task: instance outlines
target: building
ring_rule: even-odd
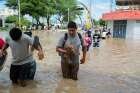
[[[116,5],[123,6],[127,6],[135,8],[135,7],[139,7],[140,1],[140,0],[116,0]]]
[[[0,9],[0,27],[5,27],[5,21],[6,17],[13,15],[17,15],[17,11],[13,10],[14,9],[5,8],[4,9]]]
[[[108,13],[103,14],[102,19],[106,21],[107,23],[107,28],[111,30],[112,35],[114,38],[118,38],[133,39],[140,39],[140,0],[116,0],[116,6],[117,4],[116,10]]]

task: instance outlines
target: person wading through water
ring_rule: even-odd
[[[82,46],[83,54],[83,56],[81,60],[80,59],[81,63],[81,64],[85,63],[86,53],[87,49],[86,51],[86,47],[84,43],[84,42],[80,33],[77,33],[77,26],[75,22],[71,21],[70,23],[69,21],[67,28],[68,26],[68,33],[64,33],[66,34],[61,38],[60,39],[56,48],[56,51],[60,54],[61,58],[61,65],[63,77],[64,78],[76,80],[78,80],[77,73],[78,75],[79,65],[79,59],[80,53],[79,49],[80,51],[80,46]],[[68,55],[69,53],[70,55],[69,56],[70,57],[68,60]],[[69,51],[70,52],[71,52],[70,54]],[[72,53],[72,56],[71,54],[71,53]]]
[[[4,54],[4,50],[5,52],[7,48],[10,47],[12,52],[12,58],[13,56],[12,63],[10,69],[10,78],[12,82],[12,84],[18,84],[24,87],[25,85],[26,87],[26,81],[31,80],[33,80],[35,75],[36,69],[36,62],[34,58],[33,59],[33,55],[30,50],[30,46],[32,49],[36,49],[38,52],[38,56],[41,61],[44,57],[44,54],[42,48],[40,44],[39,39],[36,35],[36,37],[34,37],[34,39],[27,35],[23,33],[22,32],[19,28],[12,28],[9,33],[10,37],[6,39],[6,43],[5,44],[0,51],[0,56],[3,56]]]

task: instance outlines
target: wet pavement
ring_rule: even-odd
[[[26,87],[15,86],[11,85],[11,81],[9,79],[9,70],[10,66],[11,56],[10,50],[7,51],[9,51],[9,55],[6,63],[4,68],[0,73],[0,93],[140,93],[140,61],[139,63],[140,57],[140,41],[138,40],[137,42],[124,40],[120,39],[115,39],[109,38],[111,39],[102,40],[99,48],[93,48],[91,47],[90,51],[88,54],[87,60],[85,64],[80,65],[79,76],[78,74],[79,79],[78,81],[68,80],[62,78],[60,64],[60,58],[57,54],[55,50],[55,47],[60,36],[62,36],[62,33],[58,32],[51,33],[41,32],[36,32],[35,34],[39,36],[43,47],[43,49],[45,52],[45,57],[46,58],[41,61],[38,60],[36,52],[34,54],[36,55],[34,55],[37,61],[37,70],[36,74],[35,79],[34,81],[30,81]]]

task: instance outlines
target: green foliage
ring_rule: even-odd
[[[6,23],[13,23],[17,25],[18,23],[18,16],[10,16],[6,18]],[[31,23],[30,21],[22,17],[21,18],[21,25],[29,26]]]
[[[21,8],[21,15],[23,16],[27,14],[28,14],[34,18],[35,19],[36,19],[37,24],[40,24],[40,17],[42,17],[46,18],[48,25],[50,24],[49,21],[50,23],[50,18],[54,15],[58,15],[58,18],[57,19],[62,22],[67,22],[68,20],[68,9],[69,7],[70,15],[70,20],[74,20],[78,16],[82,14],[81,10],[78,10],[77,1],[78,0],[20,0]],[[7,0],[6,5],[7,6],[14,9],[18,9],[17,2],[17,0]]]
[[[98,20],[94,19],[93,18],[93,22],[95,26],[105,26],[106,24],[106,22],[101,19]]]
[[[0,27],[0,31],[8,31],[10,30],[6,27]]]
[[[10,16],[6,18],[6,23],[16,23],[17,19],[18,20],[16,16]]]
[[[6,6],[11,7],[9,8],[17,9],[17,2],[16,1],[18,0],[6,0]]]
[[[93,22],[95,26],[99,25],[99,21],[94,19],[93,18]]]
[[[77,1],[75,0],[56,0],[56,8],[58,12],[60,22],[61,21],[63,22],[67,22],[68,20],[68,7],[69,9],[69,19],[71,20],[75,20],[73,19],[77,18],[77,16],[82,14],[81,10],[80,9],[78,10],[79,7],[77,5]],[[60,20],[61,17],[63,17],[62,20]]]
[[[101,19],[99,21],[100,26],[105,26],[106,24],[106,22]]]

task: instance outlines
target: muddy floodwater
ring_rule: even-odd
[[[37,56],[37,52],[34,52],[35,59],[37,60],[37,70],[34,81],[30,81],[26,87],[14,86],[12,85],[10,80],[9,79],[9,72],[11,60],[11,54],[10,49],[8,49],[9,57],[8,55],[7,61],[4,68],[3,69],[0,73],[0,93],[140,93],[140,40],[135,41],[131,40],[115,39],[109,38],[111,39],[102,40],[99,48],[91,48],[88,54],[88,56],[85,64],[80,65],[79,76],[78,74],[79,79],[78,81],[68,80],[62,78],[60,64],[60,58],[56,52],[55,49],[58,39],[64,34],[61,32],[48,33],[46,32],[36,32],[35,34],[39,36],[45,53],[45,58],[41,61],[39,61]],[[1,36],[5,35],[2,33],[0,33],[0,37]]]

